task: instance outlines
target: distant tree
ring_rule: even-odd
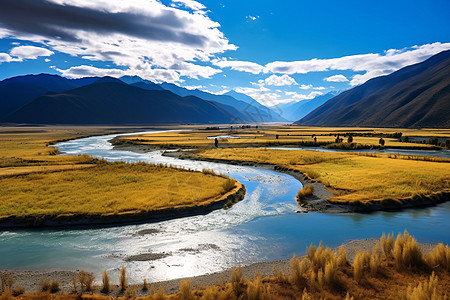
[[[217,148],[219,143],[217,138],[215,138],[214,143],[216,148]]]
[[[386,145],[385,144],[385,140],[382,138],[379,139],[379,144],[382,146]]]
[[[348,143],[352,143],[353,142],[353,138],[352,135],[349,135],[348,137],[348,141],[347,139]]]
[[[277,133],[276,137],[277,141],[279,139],[279,135]]]
[[[435,136],[434,138],[430,138],[428,141],[428,144],[436,145],[438,144],[438,140]]]
[[[445,146],[446,148],[450,148],[450,141],[448,138],[445,142]]]
[[[317,141],[317,137],[314,137],[314,141],[316,144]]]

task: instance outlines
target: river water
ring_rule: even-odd
[[[162,163],[196,170],[211,169],[236,179],[246,186],[247,192],[244,200],[236,204],[230,210],[217,210],[205,215],[189,217],[154,223],[104,227],[10,230],[0,232],[0,269],[33,270],[73,270],[82,269],[93,271],[99,279],[103,269],[107,270],[115,279],[121,265],[126,266],[132,282],[139,283],[145,278],[150,282],[206,274],[243,264],[290,258],[294,252],[298,255],[305,253],[305,248],[312,242],[317,244],[321,241],[333,247],[354,239],[379,237],[382,232],[399,232],[406,229],[421,242],[450,242],[450,202],[429,208],[409,209],[398,212],[377,212],[369,214],[358,214],[354,213],[334,215],[315,213],[304,214],[295,212],[298,208],[294,198],[301,184],[291,176],[270,170],[205,162],[196,162],[161,156],[161,151],[142,153],[114,150],[108,140],[116,135],[84,138],[61,143],[56,146],[67,155],[85,154],[114,161]],[[152,260],[136,261],[133,256],[146,253]]]

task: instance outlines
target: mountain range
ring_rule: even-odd
[[[450,128],[450,49],[435,55],[420,63],[405,67],[389,75],[374,78],[361,85],[346,91],[328,101],[303,118],[294,123],[299,125],[316,126],[350,126],[420,128],[424,127],[445,128]]]
[[[235,94],[247,101],[240,101],[229,95],[216,95],[197,90],[189,90],[172,84],[164,83],[160,85],[136,76],[125,76],[119,79],[109,78],[89,77],[78,79],[69,79],[55,75],[41,74],[14,77],[0,82],[0,121],[6,123],[55,124],[167,124],[240,123],[269,122],[286,121],[278,114],[249,97],[239,93]]]
[[[310,126],[343,126],[416,128],[423,127],[450,128],[450,50],[439,53],[420,63],[405,67],[389,75],[374,78],[361,85],[340,93],[333,92],[311,99],[279,105],[271,109],[259,103],[249,96],[232,91],[222,95],[217,95],[195,89],[191,90],[169,83],[158,84],[135,76],[124,76],[119,79],[108,77],[89,77],[77,79],[69,79],[56,75],[45,74],[18,76],[0,81],[0,123],[50,124],[175,124],[200,124],[280,122],[298,120],[294,124]]]

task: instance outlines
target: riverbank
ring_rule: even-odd
[[[78,274],[79,270],[59,270],[37,271],[28,271],[0,270],[0,273],[8,273],[13,275],[14,279],[14,287],[23,287],[26,293],[36,292],[40,291],[42,282],[49,281],[58,281],[61,287],[61,292],[69,294],[72,290],[72,278]],[[187,279],[191,280],[192,289],[215,285],[219,285],[229,281],[232,272],[232,268],[227,270],[199,276],[187,278],[183,278],[160,282],[149,282],[149,288],[156,292],[161,286],[167,294],[178,293],[181,281]],[[254,263],[242,267],[242,272],[245,277],[253,281],[255,274],[264,277],[271,277],[278,272],[282,272],[285,274],[290,274],[290,259],[275,261]],[[347,258],[352,263],[357,252],[366,251],[371,251],[381,239],[372,239],[354,240],[344,244],[343,245],[346,251]],[[432,250],[436,245],[420,243],[420,249],[422,253],[426,253]],[[134,284],[138,295],[143,295],[147,293],[142,291],[142,283]],[[111,278],[113,285],[113,295],[118,293],[117,279]],[[97,286],[95,293],[99,293],[101,282],[101,278],[96,278],[95,283]],[[133,274],[127,274],[131,279]],[[338,247],[333,250],[337,251]]]

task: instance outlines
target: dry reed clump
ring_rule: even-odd
[[[80,284],[81,288],[82,291],[93,292],[93,283],[95,278],[93,274],[94,273],[89,273],[83,270],[81,270],[78,275],[78,280]],[[76,285],[75,287],[75,292],[76,290]]]
[[[2,292],[11,290],[12,286],[14,283],[14,278],[12,274],[8,273],[0,273],[0,293]]]
[[[180,292],[181,296],[180,294],[182,300],[194,300],[195,298],[191,288],[191,280],[182,280],[180,283],[180,288],[179,286]]]
[[[146,279],[144,279],[143,282],[142,289],[140,289],[144,292],[148,291],[148,284]]]
[[[157,292],[153,295],[151,299],[154,300],[166,300],[168,298],[163,288],[160,286]]]
[[[302,297],[301,299],[304,300],[313,300],[313,296],[307,292],[306,288],[303,290]]]
[[[310,266],[310,262],[306,259],[300,259],[295,257],[295,254],[292,259],[290,261],[290,267],[291,271],[290,282],[299,286],[301,286],[305,284],[306,280],[304,276],[306,273]]]
[[[122,292],[126,290],[128,286],[128,281],[126,273],[126,267],[124,266],[122,266],[120,271],[119,278],[119,287]]]
[[[270,299],[270,296],[268,288],[263,284],[261,276],[256,276],[253,282],[248,280],[247,284],[247,288],[246,292],[248,300],[259,300]]]
[[[438,285],[438,280],[437,276],[433,272],[429,279],[419,283],[416,287],[411,286],[408,286],[406,293],[406,299],[409,300],[435,300],[440,299],[437,294],[436,290]]]
[[[127,299],[135,300],[136,298],[136,289],[134,288],[127,288],[125,292],[124,293],[124,298]]]
[[[303,188],[298,191],[297,195],[297,199],[299,200],[303,200],[308,196],[313,194],[314,190],[314,186],[312,184],[308,184],[303,187]]]
[[[424,259],[416,239],[413,237],[405,230],[403,236],[399,233],[397,237],[394,244],[393,253],[394,263],[397,270],[408,268],[420,268],[424,266]]]
[[[338,260],[337,258],[338,267],[342,267],[348,263],[347,255],[346,254],[346,250],[344,246],[342,244],[339,248],[338,253]]]
[[[368,251],[361,251],[356,253],[353,264],[353,276],[355,280],[359,283],[361,280],[363,275],[364,267],[368,265],[369,264],[371,255]]]
[[[439,243],[435,248],[426,255],[426,261],[429,266],[433,269],[441,269],[446,270],[450,273],[450,248],[447,244],[445,247],[443,243]]]
[[[369,266],[370,268],[370,272],[373,277],[375,277],[379,274],[381,266],[381,259],[382,253],[381,249],[380,242],[377,242],[372,252],[372,254],[370,258]]]
[[[101,292],[107,294],[111,291],[111,286],[109,276],[106,270],[103,271],[102,280],[102,287]]]
[[[312,244],[307,250],[307,256],[310,262],[310,268],[309,280],[311,285],[314,285],[317,278],[317,282],[321,288],[334,288],[337,283],[337,273],[339,266],[339,260],[336,254],[329,248],[324,248],[321,243],[317,248]],[[341,264],[346,256],[341,249]],[[304,273],[307,271],[305,269]]]
[[[245,292],[245,288],[244,283],[245,283],[245,279],[242,272],[242,267],[240,266],[232,269],[230,277],[231,286],[235,296],[239,297]]]
[[[387,234],[383,233],[380,239],[381,245],[383,249],[385,257],[390,258],[392,258],[392,253],[394,245],[394,237],[393,233],[391,233],[386,236],[386,235]]]
[[[41,291],[44,292],[56,293],[60,291],[61,289],[60,285],[58,281],[52,281],[46,280],[42,282],[41,281],[40,287],[41,285]]]

